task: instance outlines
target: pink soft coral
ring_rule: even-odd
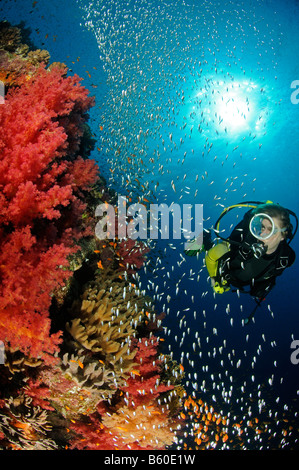
[[[20,88],[11,89],[7,95],[5,105],[0,107],[0,126],[2,130],[0,138],[0,324],[0,338],[6,341],[13,350],[18,349],[35,357],[48,356],[56,351],[60,334],[50,335],[49,309],[52,292],[63,284],[69,275],[67,257],[78,250],[77,242],[83,236],[82,217],[85,206],[82,195],[96,181],[98,169],[94,161],[79,157],[78,152],[87,111],[93,104],[93,99],[88,96],[88,91],[80,85],[78,77],[65,77],[65,71],[58,66],[47,71],[42,65],[37,73]]]

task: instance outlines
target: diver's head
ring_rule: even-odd
[[[288,238],[292,232],[292,225],[291,225],[288,211],[282,207],[276,204],[264,204],[256,207],[253,212],[253,216],[250,222],[250,230],[253,236],[263,243],[267,248],[266,252],[269,254],[273,253],[278,247],[281,241]]]

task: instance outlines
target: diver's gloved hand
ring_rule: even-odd
[[[211,284],[215,293],[220,294],[222,294],[230,290],[230,288],[227,282],[228,281],[223,280],[221,283],[217,281],[216,282],[214,278],[211,279]]]
[[[201,253],[204,249],[204,247],[202,243],[199,243],[198,239],[196,237],[196,239],[189,241],[186,244],[187,246],[184,252],[187,256],[194,256],[198,254],[196,253]]]

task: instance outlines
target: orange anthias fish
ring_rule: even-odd
[[[133,370],[129,373],[132,374],[140,376],[141,375],[139,371],[135,370]]]
[[[70,362],[77,363],[82,370],[84,368],[84,364],[79,360],[78,361],[76,360],[70,360]]]
[[[102,261],[100,260],[97,264],[98,268],[103,269],[104,269],[103,264],[102,266]]]

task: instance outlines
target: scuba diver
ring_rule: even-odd
[[[230,290],[231,286],[243,293],[249,293],[257,303],[256,307],[245,323],[249,323],[253,317],[257,308],[275,285],[276,277],[282,274],[285,269],[293,264],[295,260],[295,253],[289,245],[294,237],[298,227],[298,220],[295,213],[269,201],[265,203],[257,202],[245,202],[228,207],[222,213],[215,224],[214,232],[220,241],[213,245],[210,231],[203,232],[203,245],[199,247],[196,240],[192,241],[185,251],[186,255],[193,256],[204,250],[206,266],[211,279],[211,284],[216,294],[221,294]],[[229,238],[224,238],[220,235],[219,224],[221,219],[231,210],[238,207],[248,207],[252,208],[245,214],[243,219],[233,230]],[[291,214],[296,220],[296,228],[294,232],[290,219]]]

